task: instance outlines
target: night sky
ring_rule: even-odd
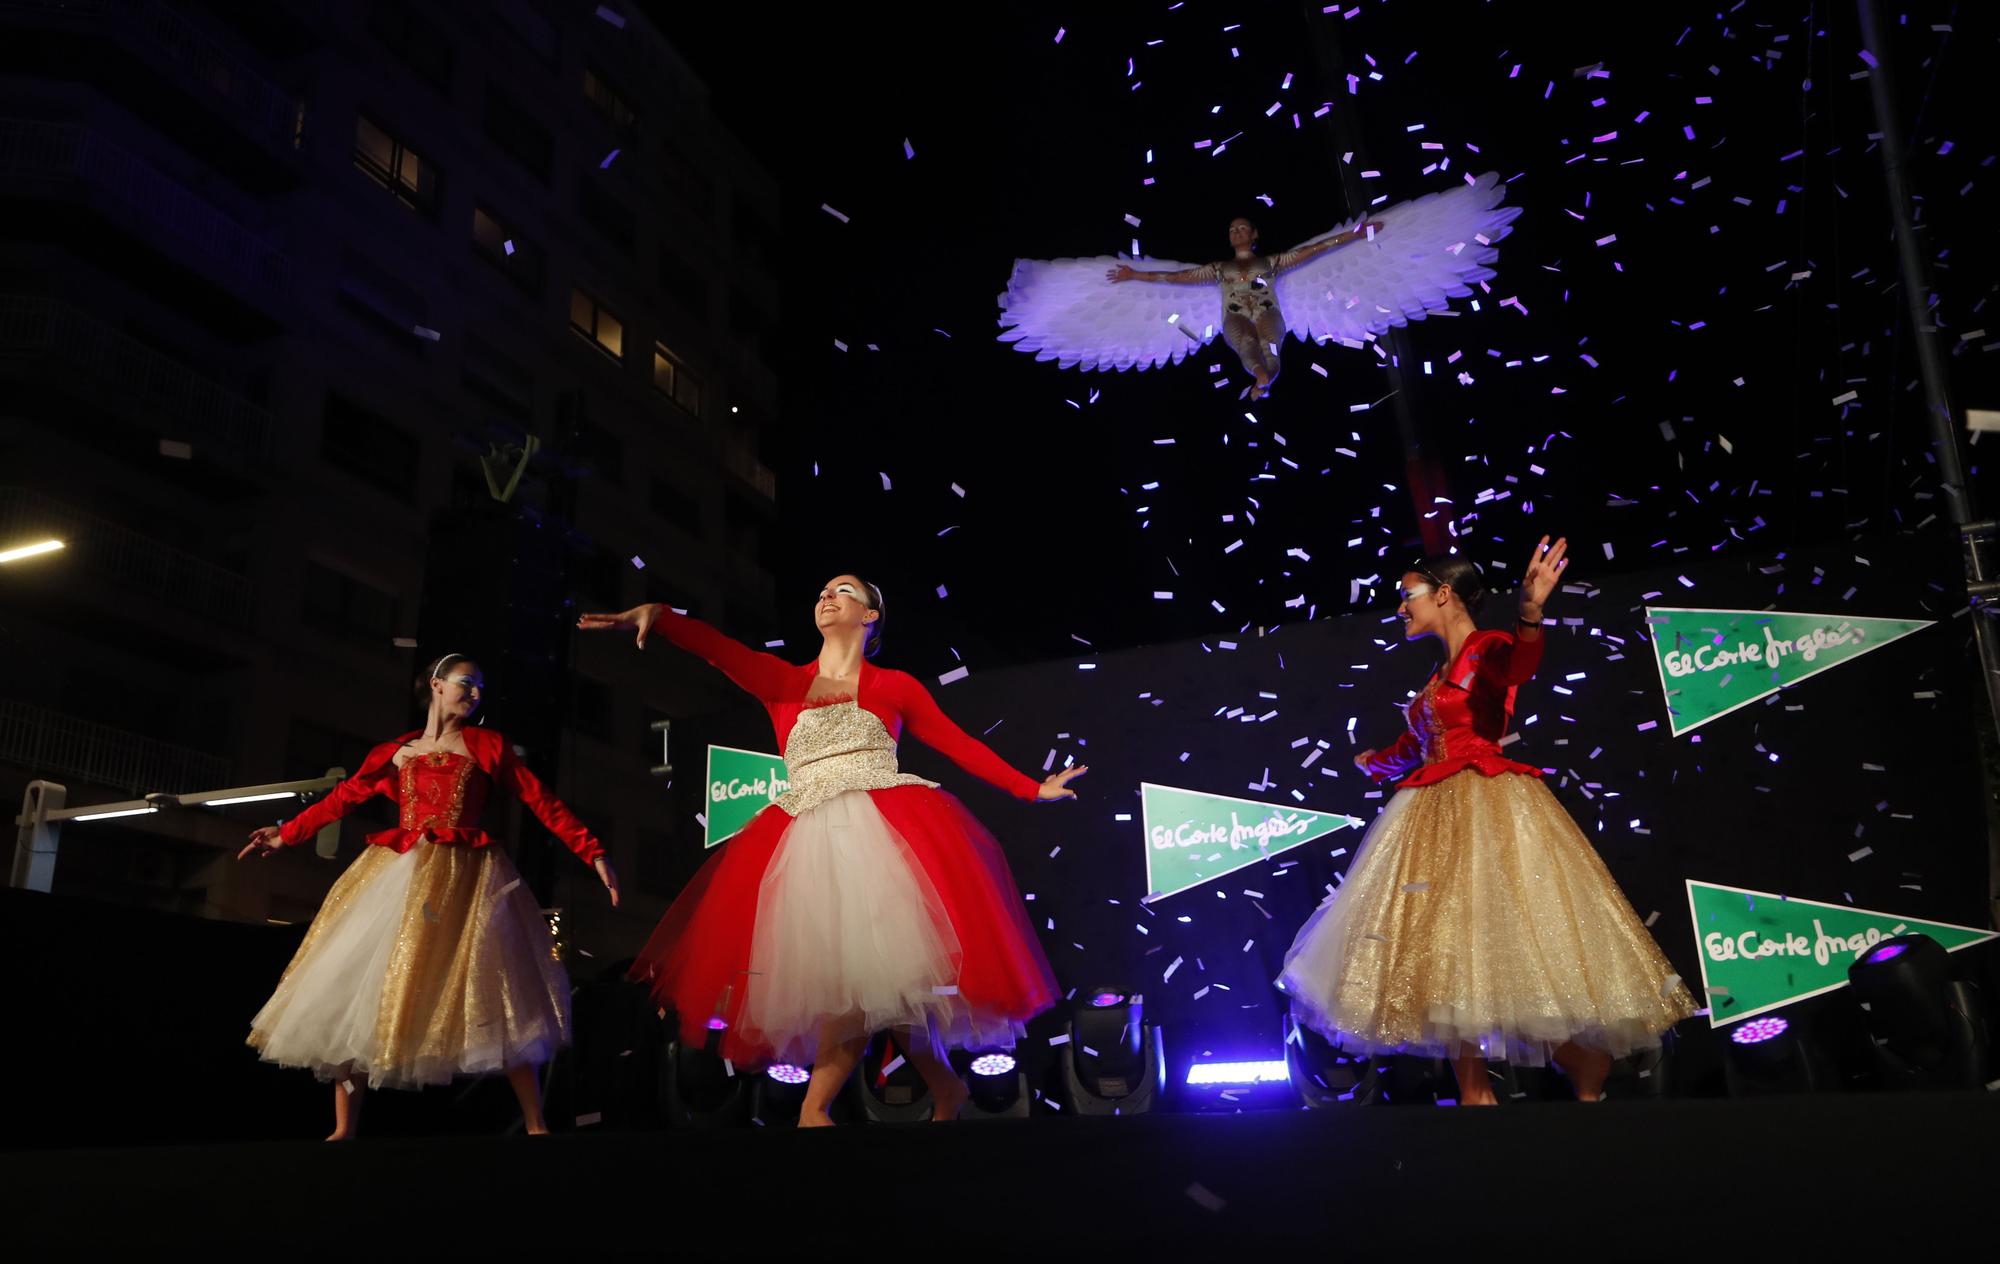
[[[1380,173],[1355,183],[1388,206],[1496,170],[1523,208],[1485,295],[1408,329],[1403,386],[1440,467],[1461,551],[1513,577],[1543,531],[1571,537],[1574,578],[1914,531],[1950,570],[1958,549],[1937,486],[1896,265],[1867,76],[1874,61],[1893,72],[1951,384],[1959,408],[2000,403],[1987,307],[1997,276],[1991,226],[2000,202],[1990,75],[1998,25],[1990,5],[1884,5],[1888,47],[1863,49],[1852,5],[1751,0],[1735,5],[1592,6],[1585,22],[1552,5],[1359,0],[1329,14],[1314,3],[805,7],[752,32],[729,7],[644,6],[710,85],[713,109],[779,176],[785,188],[784,420],[765,448],[780,477],[785,551],[778,627],[728,629],[751,641],[782,636],[804,657],[810,595],[830,573],[857,568],[890,594],[889,661],[921,676],[1170,640],[1375,609],[1420,549],[1386,372],[1373,353],[1289,340],[1275,397],[1239,403],[1246,378],[1220,338],[1180,366],[1123,375],[1058,370],[996,342],[998,302],[1013,260],[1130,251],[1196,263],[1226,257],[1229,218],[1253,215],[1269,251],[1350,218],[1339,164]]]

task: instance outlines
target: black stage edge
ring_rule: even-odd
[[[1478,1259],[1692,1260],[1728,1251],[1763,1259],[1858,1259],[1863,1248],[1909,1258],[1983,1257],[1992,1248],[1990,1158],[2000,1127],[2000,1093],[1965,1093],[1509,1106],[1486,1110],[1382,1108],[799,1130],[575,1134],[550,1137],[283,1143],[10,1153],[0,1157],[7,1245],[33,1257],[138,1245],[198,1258],[216,1248],[252,1247],[272,1258],[629,1254],[766,1258],[784,1252],[974,1254],[1020,1251],[1055,1262],[1135,1246],[1171,1261],[1200,1251],[1299,1246],[1328,1261],[1364,1250],[1376,1258],[1424,1258],[1437,1248],[1483,1250]]]

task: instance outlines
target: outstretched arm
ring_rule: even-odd
[[[1287,250],[1272,257],[1272,271],[1282,272],[1311,260],[1327,252],[1368,236],[1368,230],[1382,228],[1380,223],[1371,222],[1321,240]]]
[[[945,755],[961,768],[1018,798],[1033,801],[1041,797],[1042,784],[1015,769],[984,743],[968,734],[942,712],[927,689],[913,678],[905,675],[901,679],[902,689],[898,700],[909,733]]]
[[[678,614],[667,605],[647,604],[619,614],[585,614],[579,618],[578,627],[583,630],[636,629],[638,646],[643,649],[648,634],[657,632],[678,647],[698,655],[725,674],[733,683],[761,700],[780,700],[795,674],[795,668],[776,656],[749,648],[702,621]]]
[[[1219,278],[1216,264],[1203,265],[1176,271],[1152,271],[1138,270],[1122,264],[1107,271],[1107,279],[1114,283],[1134,280],[1146,282],[1189,284],[1213,283]]]
[[[280,826],[262,828],[252,833],[250,842],[237,856],[241,859],[255,852],[269,854],[280,847],[298,845],[327,825],[342,818],[375,794],[387,794],[395,782],[397,771],[392,758],[399,745],[393,741],[379,745],[371,751],[358,771],[341,782],[322,799]]]

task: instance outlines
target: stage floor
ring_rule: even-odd
[[[1012,1250],[1056,1261],[1137,1245],[1179,1260],[1197,1251],[1304,1245],[1326,1260],[1354,1250],[1400,1258],[1470,1248],[1483,1260],[1684,1259],[1748,1251],[1760,1258],[1854,1259],[1862,1243],[1895,1246],[1903,1256],[1989,1252],[1995,1139],[2000,1139],[2000,1093],[1511,1105],[1493,1110],[1403,1107],[840,1128],[571,1134],[552,1136],[39,1151],[0,1153],[1,1242],[39,1257],[124,1246],[161,1252],[251,1247],[274,1258],[501,1254],[718,1253],[723,1258],[830,1249],[896,1259]]]

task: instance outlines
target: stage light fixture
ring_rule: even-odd
[[[707,1047],[692,1047],[675,1038],[668,1043],[660,1069],[660,1107],[670,1126],[717,1128],[744,1126],[750,1119],[754,1086],[753,1077],[735,1072],[714,1050],[715,1041],[712,1037]]]
[[[765,1126],[793,1126],[797,1124],[811,1076],[809,1069],[788,1063],[778,1063],[770,1066],[762,1074],[754,1076],[751,1114],[754,1121]]]
[[[1770,1015],[1740,1021],[1729,1028],[1724,1068],[1725,1080],[1731,1096],[1754,1096],[1818,1091],[1832,1083],[1831,1070],[1817,1049],[1807,1025],[1784,1016]]]
[[[1958,979],[1950,953],[1934,938],[1913,933],[1883,941],[1848,967],[1849,990],[1871,1039],[1875,1068],[1883,1087],[1900,1090],[1977,1088],[1986,1082],[1991,1048],[1991,1017],[1977,984]]]
[[[1118,987],[1097,986],[1082,990],[1089,1003],[1074,1007],[1060,1056],[1062,1082],[1072,1110],[1079,1115],[1096,1116],[1143,1113],[1158,1108],[1166,1082],[1164,1052],[1159,1029],[1144,1022],[1143,997]]]
[[[1347,1104],[1375,1104],[1382,1100],[1382,1083],[1373,1056],[1358,1056],[1338,1050],[1323,1035],[1286,1017],[1285,1066],[1289,1083],[1308,1109]]]
[[[1032,1104],[1026,1074],[1020,1069],[1014,1056],[1003,1051],[973,1055],[962,1055],[953,1062],[969,1059],[963,1076],[971,1095],[959,1117],[966,1120],[981,1119],[1024,1118],[1029,1116]]]
[[[909,1062],[897,1038],[889,1033],[879,1033],[870,1040],[844,1090],[854,1111],[870,1123],[904,1123],[928,1121],[934,1113],[933,1099],[923,1078]]]

